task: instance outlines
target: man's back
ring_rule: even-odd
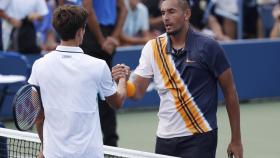
[[[100,92],[106,95],[115,93],[114,88],[106,87],[113,90],[103,90],[104,81],[107,79],[112,80],[106,76],[110,75],[110,71],[105,62],[105,61],[85,55],[79,47],[71,47],[59,46],[56,50],[46,55],[34,63],[33,70],[34,75],[30,78],[29,83],[39,85],[41,93],[45,116],[44,129],[44,140],[44,155],[47,157],[85,157],[95,155],[98,157],[103,157],[102,140],[97,100],[97,93]]]

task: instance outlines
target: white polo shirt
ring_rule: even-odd
[[[116,93],[116,85],[112,79],[110,70],[105,61],[87,55],[78,47],[74,47],[58,46],[55,51],[50,52],[43,57],[35,61],[33,66],[31,75],[28,81],[30,84],[34,84],[40,87],[45,116],[43,131],[44,146],[43,153],[46,158],[51,158],[55,157],[66,158],[72,157],[79,158],[103,158],[103,146],[98,108],[97,97],[98,92],[105,96],[110,96]]]

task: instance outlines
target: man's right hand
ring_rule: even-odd
[[[114,80],[118,83],[119,79],[123,77],[125,77],[127,81],[129,79],[131,71],[130,72],[130,67],[124,64],[118,64],[112,68],[112,76]]]
[[[274,8],[272,14],[275,20],[280,20],[280,4],[277,4]]]
[[[39,158],[45,158],[43,154],[43,153],[42,149],[39,153],[40,154],[36,157]]]
[[[118,45],[119,47],[119,41],[113,37],[110,36],[106,38],[106,39],[102,44],[102,49],[110,55],[112,55],[112,54],[116,48]]]
[[[9,18],[8,21],[13,27],[18,28],[22,25],[22,24],[21,20],[18,20],[13,18]]]

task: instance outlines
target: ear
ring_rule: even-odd
[[[83,28],[79,28],[76,33],[76,37],[81,38],[79,37],[83,36],[84,32],[84,29]]]
[[[191,9],[186,9],[185,14],[185,20],[188,21],[189,21],[189,20],[191,16]]]

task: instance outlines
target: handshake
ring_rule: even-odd
[[[127,90],[127,96],[130,97],[134,96],[134,95],[136,91],[135,85],[132,82],[128,81],[131,73],[130,67],[124,64],[118,64],[112,68],[112,78],[118,83],[121,78],[124,78],[127,82],[127,86],[126,84]]]
[[[124,64],[118,64],[116,65],[112,68],[112,78],[118,83],[120,78],[125,78],[127,82],[129,78],[131,73],[130,68],[130,67]]]

